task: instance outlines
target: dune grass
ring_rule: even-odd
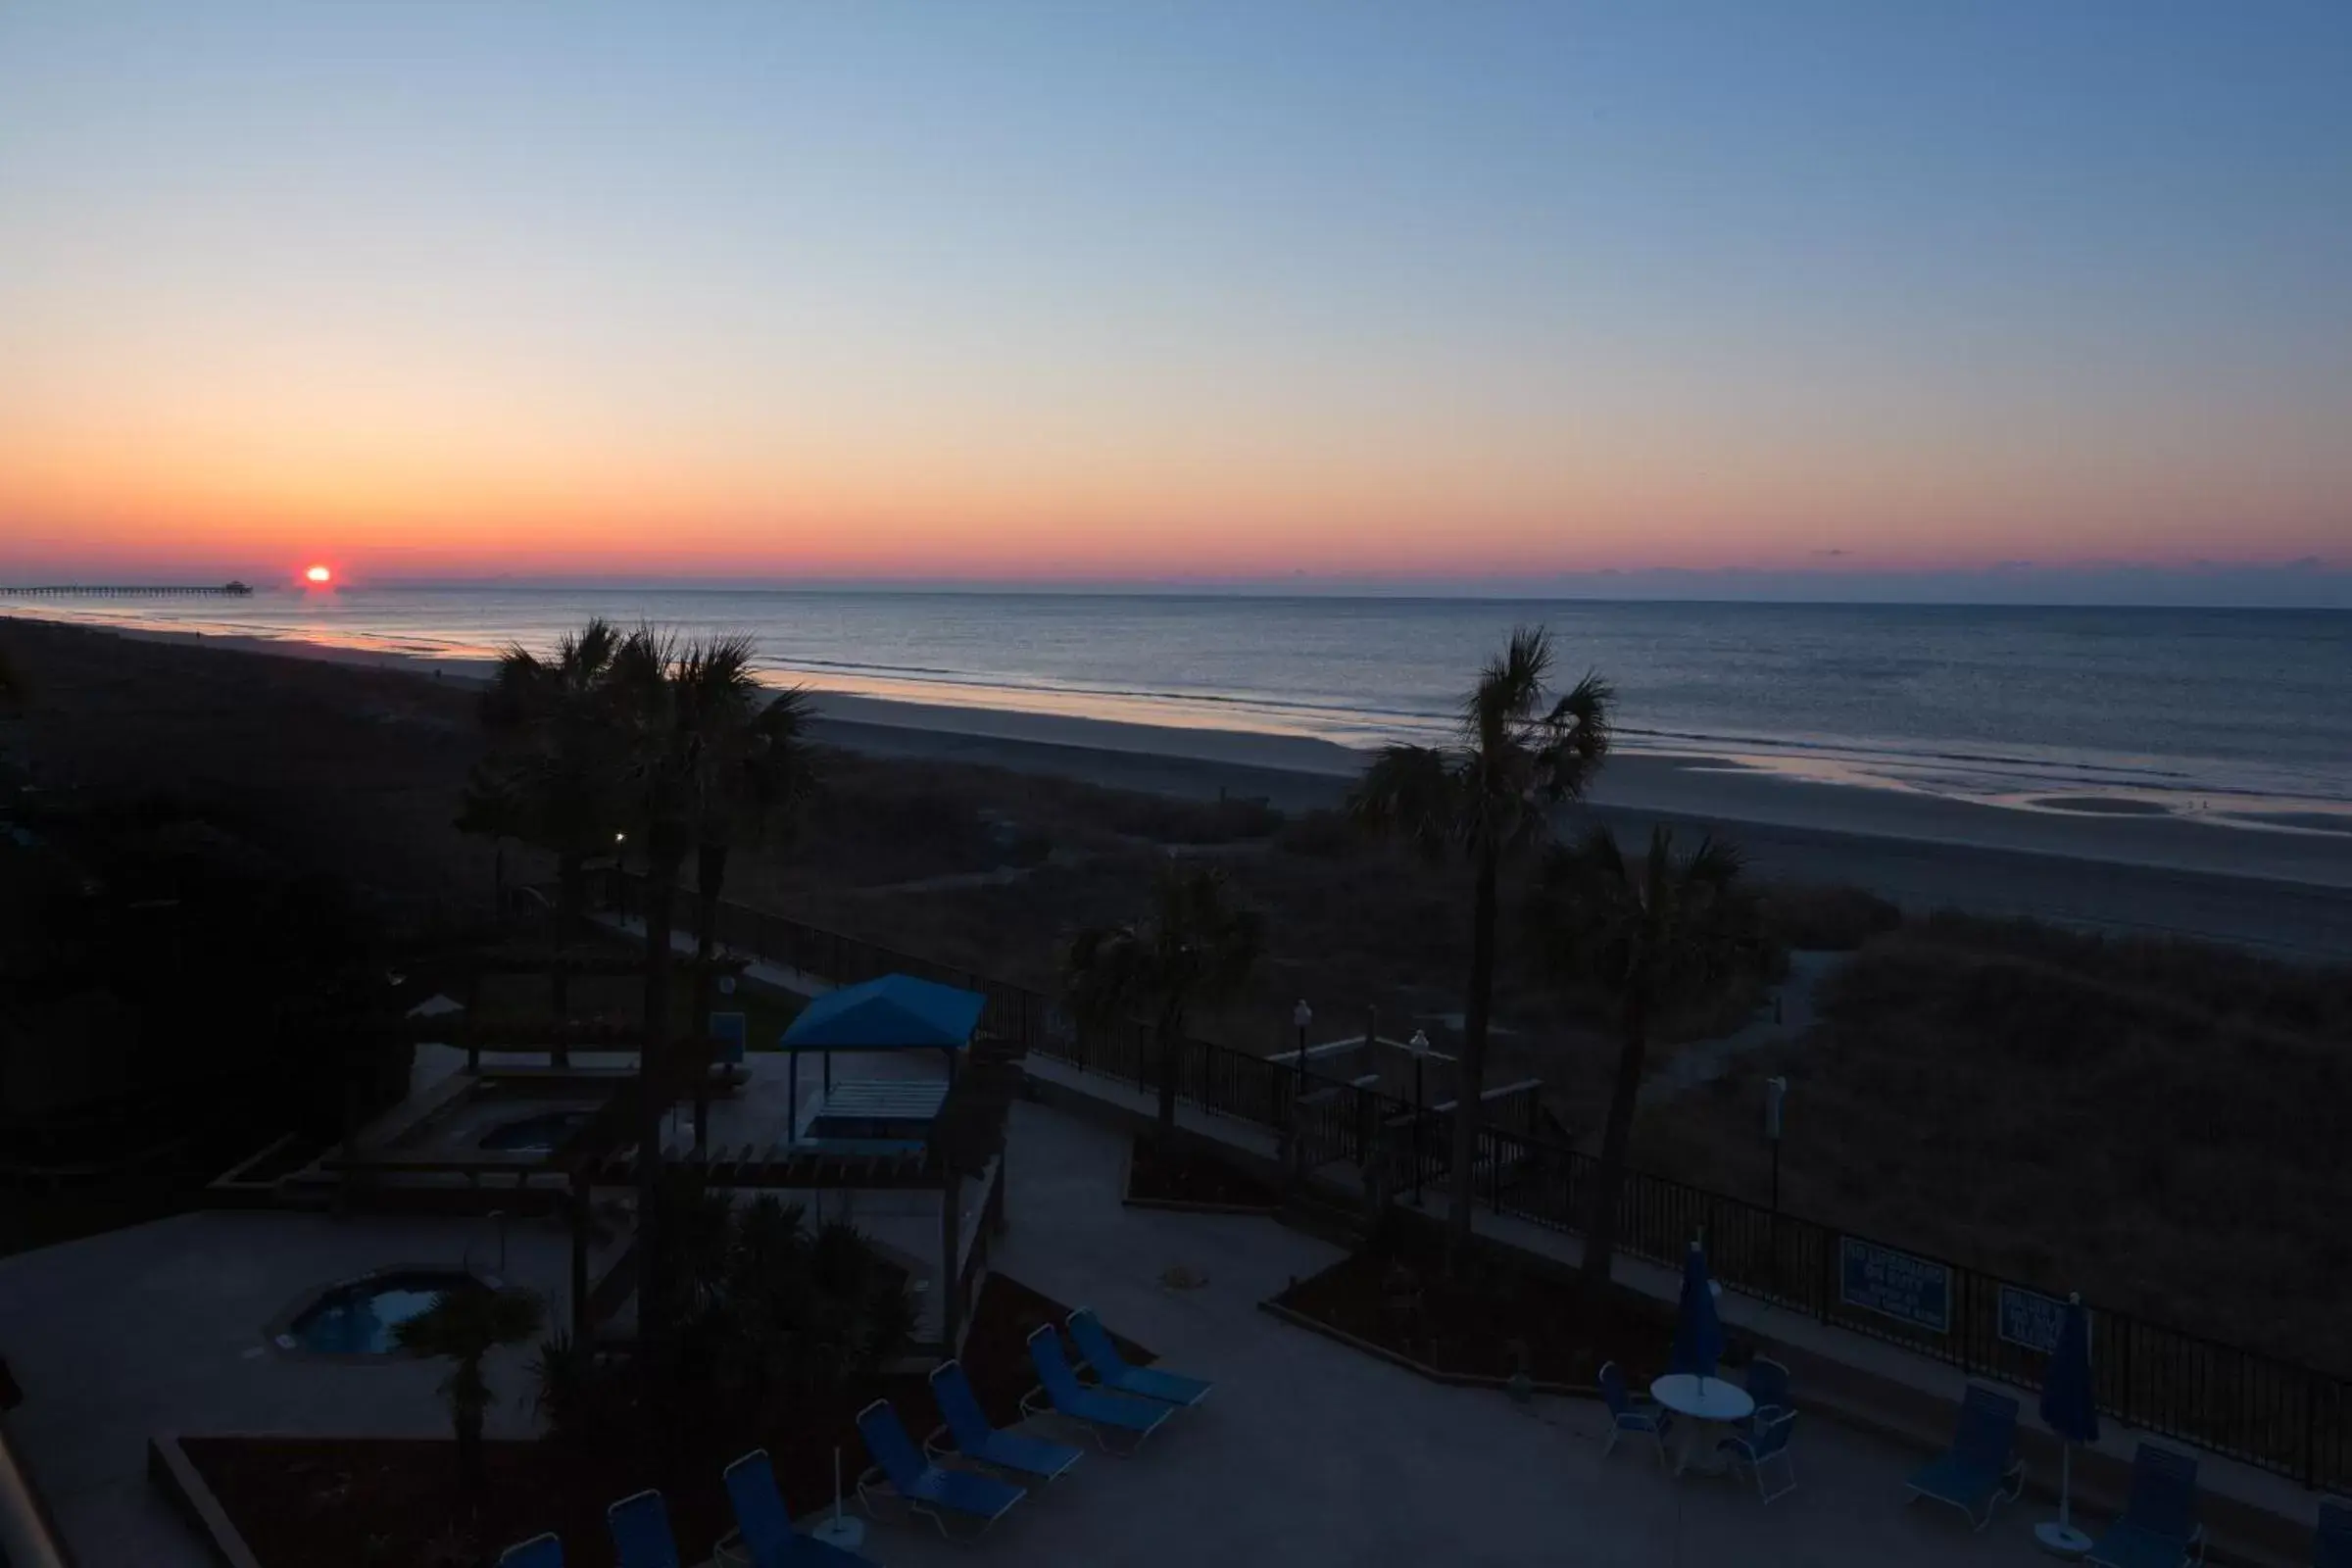
[[[1761,1077],[1783,1071],[1791,1081],[1782,1190],[1788,1209],[2062,1293],[2073,1288],[2105,1304],[2291,1358],[2352,1369],[2352,1331],[2339,1306],[2352,1293],[2352,1163],[2344,1158],[2352,1062],[2340,1023],[2352,1006],[2352,969],[2298,966],[2194,943],[2116,941],[2039,926],[1942,916],[1871,945],[1823,986],[1821,1022],[1797,1047],[1746,1062],[1733,1077],[1684,1097],[1646,1118],[1638,1150],[1641,1164],[1704,1185],[1762,1197],[1769,1154],[1760,1134]]]

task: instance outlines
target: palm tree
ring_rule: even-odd
[[[482,707],[485,723],[506,746],[470,784],[459,825],[476,833],[510,827],[556,854],[559,874],[554,945],[561,951],[584,919],[587,860],[612,850],[619,823],[618,775],[620,760],[615,745],[612,671],[624,639],[611,623],[599,617],[561,640],[553,658],[544,660],[515,644],[503,654]],[[569,1017],[567,974],[558,964],[551,980],[553,1008],[560,1023]]]
[[[1654,827],[1644,860],[1631,863],[1605,827],[1546,857],[1532,895],[1530,918],[1544,962],[1564,989],[1602,1001],[1615,1014],[1622,1042],[1585,1240],[1583,1270],[1589,1282],[1606,1284],[1614,1250],[1618,1207],[1651,1027],[1662,1009],[1712,991],[1757,950],[1760,928],[1755,902],[1740,881],[1742,858],[1733,845],[1707,836],[1689,854],[1677,855],[1669,829]]]
[[[1502,860],[1548,840],[1554,807],[1581,797],[1608,753],[1613,691],[1593,673],[1546,707],[1552,649],[1545,630],[1515,628],[1502,655],[1489,662],[1463,707],[1456,739],[1446,747],[1389,746],[1373,760],[1348,804],[1359,823],[1403,840],[1431,855],[1464,854],[1474,866],[1471,955],[1454,1118],[1449,1226],[1455,1242],[1466,1241],[1471,1230],[1478,1111],[1483,1091],[1496,948],[1498,885]]]
[[[530,841],[537,825],[531,802],[521,789],[517,769],[498,759],[484,758],[469,770],[454,826],[462,833],[492,838],[494,846],[494,907],[499,925],[503,928],[507,911],[505,858],[508,841]]]
[[[540,1329],[544,1311],[538,1298],[525,1291],[477,1285],[444,1293],[423,1312],[394,1326],[394,1343],[402,1351],[420,1358],[443,1357],[455,1364],[440,1390],[448,1399],[456,1434],[459,1471],[465,1486],[477,1491],[487,1486],[482,1451],[482,1429],[490,1394],[481,1363],[492,1348],[525,1343]]]
[[[1225,876],[1213,868],[1167,866],[1158,877],[1152,913],[1139,921],[1080,931],[1067,952],[1064,992],[1082,1028],[1100,1029],[1143,1009],[1152,1015],[1158,1043],[1159,1066],[1156,1136],[1165,1147],[1174,1137],[1183,1025],[1190,1006],[1229,996],[1246,980],[1260,952],[1260,921],[1255,911],[1230,903]]]
[[[731,850],[738,844],[754,844],[786,834],[816,785],[816,767],[803,734],[808,715],[808,698],[801,688],[779,692],[761,708],[749,699],[739,709],[740,723],[729,723],[712,736],[696,778],[696,967],[690,1022],[696,1037],[708,1043],[707,1023],[711,1004],[711,961],[722,888]],[[700,1151],[707,1142],[710,1063],[698,1052],[695,1082],[695,1146]],[[731,706],[714,715],[714,721],[739,715]],[[751,652],[746,643],[740,652],[747,662]]]
[[[760,689],[750,673],[751,645],[740,637],[680,643],[649,626],[629,634],[613,657],[610,680],[622,753],[619,780],[626,817],[634,826],[646,859],[644,1022],[639,1077],[639,1252],[641,1279],[661,1274],[660,1208],[661,1114],[671,1097],[669,1048],[674,896],[686,853],[693,848],[708,779],[727,751],[727,737],[741,732]],[[640,1339],[649,1370],[660,1340],[660,1290],[640,1289]]]

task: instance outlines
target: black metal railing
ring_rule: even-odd
[[[1934,1256],[1651,1173],[1628,1171],[1617,1195],[1617,1250],[1670,1267],[1703,1235],[1710,1272],[1725,1287],[1955,1365],[1972,1375],[2035,1389],[2046,1354],[2034,1346],[2055,1302],[2034,1289]],[[2093,1304],[2090,1308],[2095,1392],[2101,1411],[2117,1420],[2332,1491],[2352,1488],[2352,1380]],[[1276,1132],[1309,1168],[1340,1162],[1380,1167],[1392,1190],[1446,1191],[1453,1164],[1452,1112],[1428,1109],[1298,1064],[1189,1038],[1177,1045],[1178,1097],[1201,1110]],[[896,971],[970,989],[986,997],[981,1031],[1070,1066],[1157,1092],[1163,1047],[1141,1021],[1080,1032],[1049,995],[759,910],[722,905],[716,935],[726,946],[831,983],[850,985]],[[1493,1213],[1578,1235],[1591,1212],[1596,1159],[1532,1130],[1532,1102],[1487,1105],[1473,1159],[1478,1202]],[[638,877],[616,873],[608,887],[612,908],[633,910]]]

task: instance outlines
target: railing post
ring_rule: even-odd
[[[2317,1370],[2307,1370],[2305,1377],[2306,1412],[2302,1483],[2308,1490],[2318,1490],[2319,1416],[2321,1396],[2321,1378]]]
[[[1835,1298],[1835,1289],[1837,1262],[1834,1233],[1824,1227],[1814,1227],[1821,1255],[1821,1262],[1817,1280],[1816,1313],[1818,1320],[1826,1324],[1830,1321],[1830,1304]]]

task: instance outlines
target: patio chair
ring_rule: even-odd
[[[1772,1407],[1793,1409],[1790,1373],[1786,1365],[1766,1357],[1757,1357],[1750,1364],[1744,1384],[1745,1391],[1752,1399],[1756,1410]],[[1753,1411],[1733,1423],[1734,1428],[1743,1435],[1753,1435],[1755,1415]]]
[[[564,1568],[564,1555],[560,1539],[550,1532],[509,1546],[497,1558],[497,1568]]]
[[[738,1527],[717,1543],[714,1561],[747,1561],[755,1568],[875,1568],[868,1558],[795,1532],[765,1449],[755,1449],[728,1465],[721,1475]]]
[[[2352,1568],[2352,1506],[2324,1501],[2320,1507],[2313,1553],[2314,1568]]]
[[[680,1559],[663,1498],[658,1491],[649,1489],[612,1503],[607,1510],[608,1525],[613,1544],[617,1568],[680,1568]]]
[[[1613,1452],[1620,1437],[1629,1432],[1651,1436],[1661,1466],[1667,1462],[1666,1440],[1672,1426],[1673,1415],[1646,1398],[1638,1399],[1628,1393],[1622,1372],[1613,1360],[1599,1368],[1597,1380],[1604,1402],[1611,1415],[1611,1423],[1604,1447],[1604,1457]]]
[[[2131,1485],[2124,1513],[2092,1546],[2085,1561],[2103,1568],[2176,1568],[2204,1561],[2204,1531],[2195,1518],[2197,1461],[2187,1455],[2142,1442],[2135,1451]]]
[[[1041,1383],[1022,1397],[1021,1408],[1025,1416],[1051,1412],[1083,1425],[1104,1452],[1132,1455],[1173,1414],[1176,1406],[1082,1386],[1065,1358],[1059,1336],[1049,1323],[1035,1330],[1026,1341]],[[1113,1446],[1112,1434],[1121,1435],[1124,1446]]]
[[[859,1476],[855,1490],[868,1514],[875,1514],[874,1499],[883,1479],[910,1513],[929,1518],[944,1538],[967,1544],[1004,1516],[1026,1495],[1025,1490],[994,1476],[967,1471],[943,1469],[929,1462],[907,1434],[893,1405],[880,1398],[857,1414],[856,1424],[877,1465]],[[968,1535],[959,1538],[949,1526],[949,1514],[978,1523]]]
[[[1091,1308],[1080,1308],[1067,1318],[1068,1330],[1080,1355],[1103,1389],[1186,1407],[1199,1405],[1213,1388],[1209,1382],[1129,1363],[1121,1355],[1115,1343]]]
[[[1047,1483],[1060,1477],[1081,1459],[1081,1449],[1019,1433],[993,1429],[958,1362],[950,1359],[929,1374],[932,1390],[946,1421],[925,1443],[925,1453],[935,1458],[947,1450],[1001,1472]],[[952,1441],[952,1450],[940,1442],[942,1432]]]
[[[1789,1443],[1796,1411],[1766,1406],[1756,1411],[1751,1434],[1723,1439],[1717,1448],[1737,1469],[1745,1469],[1755,1479],[1762,1501],[1767,1504],[1794,1490],[1796,1482]],[[1782,1480],[1776,1488],[1767,1468],[1776,1469]]]
[[[1909,1500],[1926,1497],[1959,1507],[1979,1532],[1987,1526],[1997,1501],[2016,1499],[2024,1486],[2025,1466],[2013,1451],[2020,1407],[2017,1399],[1972,1383],[1959,1408],[1955,1432],[1949,1450],[1911,1475]]]

